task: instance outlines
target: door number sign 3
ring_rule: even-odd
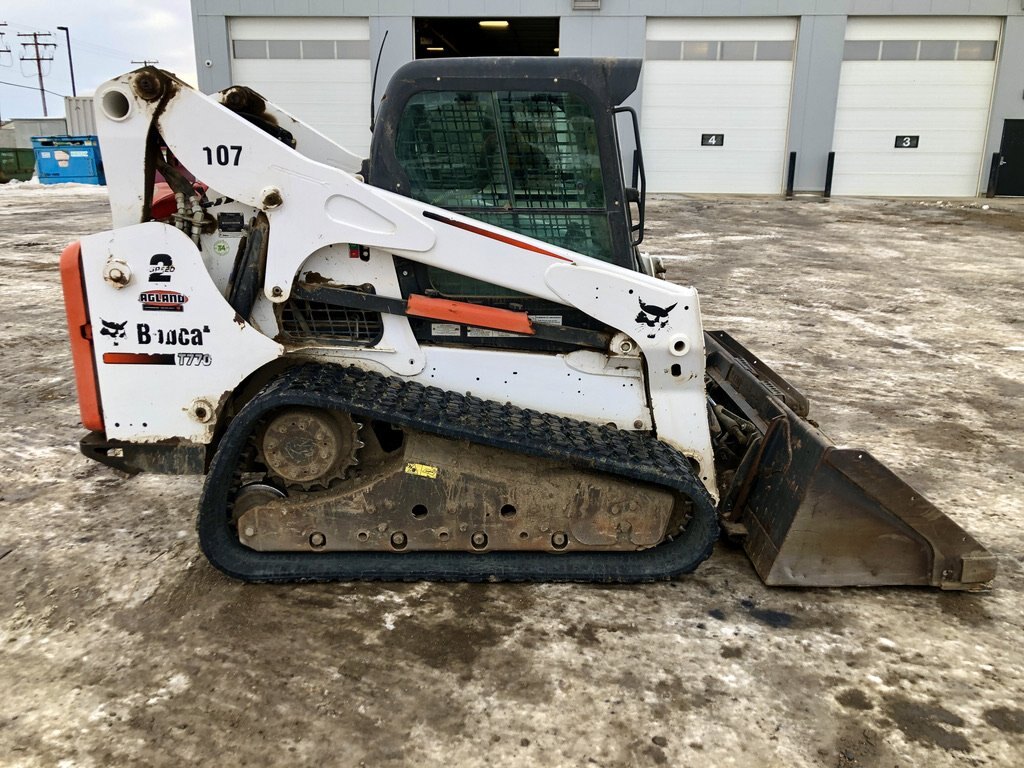
[[[905,149],[906,148],[918,148],[919,144],[919,135],[897,135],[895,138],[895,148]]]
[[[712,147],[724,145],[724,134],[701,134],[701,146],[710,146]]]

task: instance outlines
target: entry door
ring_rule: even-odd
[[[996,194],[1002,196],[1024,196],[1024,120],[1005,120],[1000,152],[1000,165],[997,179]]]

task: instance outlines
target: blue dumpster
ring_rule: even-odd
[[[77,183],[105,185],[105,180],[99,144],[96,136],[41,136],[32,138],[38,177],[41,184]]]

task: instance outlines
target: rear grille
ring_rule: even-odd
[[[334,344],[373,345],[380,341],[383,333],[381,313],[347,308],[323,302],[293,298],[283,304],[280,313],[281,334],[289,340]]]

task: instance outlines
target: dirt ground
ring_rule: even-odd
[[[1024,205],[982,202],[659,198],[649,205],[648,248],[669,258],[670,278],[699,287],[707,327],[728,329],[812,397],[813,415],[839,443],[867,446],[997,554],[1001,573],[988,593],[964,595],[914,589],[770,590],[762,585],[743,554],[722,544],[692,578],[649,586],[368,584],[255,586],[233,582],[212,569],[199,554],[193,530],[199,478],[123,477],[78,455],[78,414],[59,285],[57,256],[67,241],[110,225],[101,188],[0,186],[0,349],[0,764],[7,766],[199,765],[698,766],[1018,766],[1024,762],[1024,502],[1020,488],[1024,472]]]

